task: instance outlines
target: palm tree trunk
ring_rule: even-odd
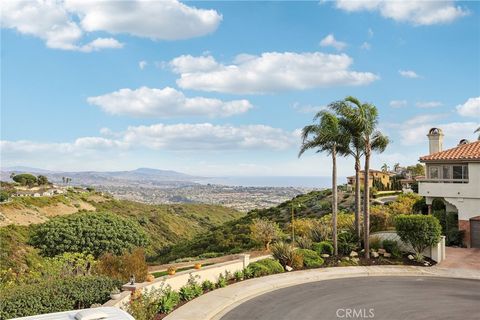
[[[355,193],[354,197],[355,209],[355,229],[358,239],[359,242],[361,238],[361,233],[360,212],[361,201],[360,184],[360,157],[356,155],[355,160]]]
[[[337,179],[336,156],[336,147],[333,147],[332,154],[332,210],[332,216],[333,234],[332,238],[334,247],[334,255],[337,256],[338,254],[337,231],[337,210],[338,212],[337,205],[338,200],[337,197]]]
[[[364,168],[365,172],[364,183],[364,200],[363,204],[364,218],[364,244],[365,256],[367,259],[370,258],[369,237],[369,224],[370,226],[369,219],[369,175],[370,147],[371,146],[367,145],[365,155],[365,164]]]

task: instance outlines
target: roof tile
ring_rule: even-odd
[[[420,157],[420,161],[425,162],[425,161],[458,160],[471,160],[480,161],[480,141],[476,141],[466,144],[460,145],[456,147],[446,150],[429,155]]]

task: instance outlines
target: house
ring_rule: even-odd
[[[372,187],[374,183],[374,180],[379,181],[386,187],[390,185],[391,184],[391,180],[390,180],[392,175],[391,173],[377,170],[369,170],[369,186]],[[347,183],[349,187],[354,187],[355,185],[355,176],[350,176],[348,177],[347,178]],[[360,186],[364,186],[364,181],[365,171],[361,169],[360,174]]]
[[[464,231],[464,245],[468,247],[475,247],[480,248],[480,141],[470,142],[463,140],[454,148],[443,150],[443,134],[441,129],[435,128],[431,128],[428,134],[430,154],[419,158],[421,162],[426,164],[426,179],[419,181],[419,194],[425,196],[428,207],[431,214],[431,205],[434,198],[440,199],[445,203],[447,212],[454,212],[458,213],[459,229]]]

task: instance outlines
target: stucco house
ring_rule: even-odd
[[[388,186],[391,182],[390,177],[391,179],[392,173],[375,170],[371,169],[370,171],[369,169],[369,186],[372,187],[374,179],[381,181],[384,186]],[[347,177],[347,184],[352,187],[355,185],[355,176],[351,176]],[[360,177],[360,185],[362,186],[364,185],[364,181],[365,171],[361,169],[359,179]]]
[[[433,199],[437,198],[442,199],[446,206],[447,212],[458,212],[459,229],[464,231],[465,235],[464,240],[464,245],[468,247],[475,247],[480,248],[480,141],[470,142],[463,140],[454,148],[443,150],[443,134],[441,129],[433,128],[428,132],[430,154],[425,156],[420,157],[420,162],[426,163],[426,179],[419,180],[419,194],[425,196],[427,205],[429,205],[429,214],[431,211],[431,206]]]

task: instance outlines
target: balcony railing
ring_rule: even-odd
[[[469,181],[469,179],[420,179],[422,180],[417,180],[421,183],[468,183]]]

